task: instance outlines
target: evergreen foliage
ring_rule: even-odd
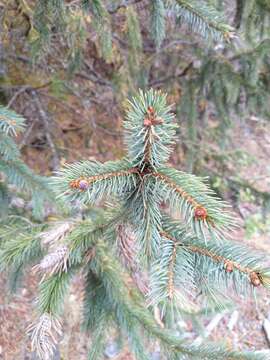
[[[4,48],[10,37],[17,48],[21,48],[13,37],[13,26],[23,33],[18,43],[25,43],[23,53],[15,59],[19,68],[25,65],[30,76],[25,77],[32,79],[33,69],[28,49],[32,49],[33,58],[44,78],[49,77],[48,95],[54,98],[56,103],[67,93],[75,94],[84,109],[86,104],[82,101],[84,94],[94,93],[99,86],[101,91],[114,89],[113,97],[117,104],[131,92],[135,92],[138,88],[163,87],[174,97],[183,125],[179,141],[186,155],[186,169],[198,173],[203,172],[203,165],[210,159],[223,158],[230,144],[229,130],[233,127],[235,115],[242,118],[243,122],[252,115],[259,123],[269,119],[269,47],[270,35],[269,31],[270,15],[268,2],[261,0],[205,0],[201,1],[169,0],[130,0],[126,1],[86,0],[72,2],[45,0],[30,1],[26,0],[16,2],[23,28],[9,20],[14,9],[9,5],[3,15],[4,30],[2,35]],[[7,71],[1,84],[4,93],[11,94],[7,84],[17,82],[12,71]],[[220,151],[216,154],[205,146],[208,141],[216,142]],[[98,108],[104,102],[94,97],[94,103]],[[218,126],[213,127],[210,119],[214,116]],[[57,81],[63,85],[56,91],[54,85]],[[5,68],[9,68],[9,60],[4,58]],[[81,78],[87,80],[82,87]]]
[[[226,204],[215,196],[204,180],[166,165],[176,140],[185,151],[186,167],[189,172],[205,173],[204,166],[210,160],[218,160],[218,170],[223,174],[230,157],[225,151],[229,144],[228,130],[234,125],[235,114],[244,122],[251,114],[259,123],[269,119],[269,79],[270,9],[268,0],[191,0],[129,0],[125,1],[89,0],[75,1],[53,0],[20,0],[8,2],[4,13],[0,3],[0,38],[0,96],[6,101],[12,95],[12,101],[29,94],[31,89],[52,100],[57,104],[60,98],[67,106],[66,94],[72,94],[86,110],[85,94],[90,94],[90,105],[99,108],[110,96],[101,97],[100,93],[113,90],[113,101],[108,100],[108,109],[138,88],[164,87],[175,101],[182,128],[177,130],[164,95],[154,91],[142,92],[128,103],[124,126],[127,158],[112,162],[81,161],[65,167],[53,182],[54,191],[76,211],[78,201],[87,207],[101,203],[108,198],[113,204],[93,218],[68,220],[45,231],[47,225],[36,225],[20,217],[6,217],[0,224],[0,269],[9,268],[11,284],[14,289],[27,265],[35,263],[35,270],[42,273],[38,306],[40,317],[32,330],[32,345],[41,357],[53,355],[56,336],[60,334],[59,318],[73,275],[81,271],[86,279],[83,317],[84,329],[92,334],[89,359],[102,358],[106,338],[112,327],[126,335],[130,348],[138,359],[149,359],[148,346],[158,340],[165,359],[243,359],[268,359],[270,354],[261,352],[249,353],[232,351],[225,346],[206,344],[198,347],[173,334],[179,317],[189,314],[193,317],[200,312],[200,306],[224,308],[232,294],[246,296],[258,286],[269,287],[269,270],[264,256],[228,239],[237,222]],[[35,214],[40,216],[45,200],[56,201],[45,179],[34,174],[22,161],[13,137],[24,129],[24,120],[10,109],[0,108],[0,172],[4,180],[0,182],[0,215],[6,215],[13,184],[32,196]],[[256,197],[263,196],[265,208],[269,205],[269,195],[253,189]],[[219,151],[208,148],[208,141],[219,144]],[[162,318],[157,322],[153,314],[158,307]],[[210,119],[213,114],[218,125],[213,128]],[[55,107],[46,104],[48,112],[53,113]]]
[[[0,107],[0,173],[3,186],[0,187],[1,197],[5,198],[9,197],[10,192],[6,184],[12,184],[17,188],[31,195],[33,203],[33,209],[35,217],[42,217],[43,207],[45,201],[54,200],[47,181],[45,178],[37,175],[24,163],[20,157],[20,152],[16,144],[12,138],[25,129],[25,122],[24,118],[13,111],[5,107]],[[7,214],[6,209],[7,205],[6,203],[0,204],[4,206],[3,213],[6,217]]]
[[[56,193],[74,207],[78,201],[86,205],[101,203],[103,209],[93,217],[68,221],[61,225],[57,224],[38,236],[40,240],[29,242],[20,237],[3,247],[0,254],[0,262],[4,267],[14,263],[36,261],[36,256],[49,245],[49,252],[34,268],[42,274],[38,298],[39,319],[31,326],[32,344],[41,359],[49,359],[54,350],[56,334],[61,333],[59,319],[63,311],[64,302],[73,276],[79,272],[84,276],[85,288],[83,316],[84,329],[93,336],[88,359],[101,359],[106,338],[112,327],[126,336],[130,349],[137,359],[149,360],[148,346],[158,340],[163,357],[167,359],[269,359],[269,352],[238,352],[223,344],[205,344],[198,346],[175,334],[175,326],[181,317],[187,314],[196,314],[200,308],[200,302],[209,302],[217,306],[225,306],[228,297],[234,293],[246,296],[260,286],[269,287],[270,272],[265,255],[227,239],[236,224],[226,204],[213,193],[203,179],[173,169],[167,163],[175,137],[174,117],[166,103],[166,95],[152,89],[146,92],[142,91],[129,101],[124,126],[124,134],[127,147],[127,157],[113,162],[101,163],[93,161],[83,161],[65,166],[52,181]],[[160,319],[154,316],[155,309],[160,309]],[[111,204],[104,203],[105,199],[112,200]]]

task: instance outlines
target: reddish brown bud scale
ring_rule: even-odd
[[[147,110],[147,112],[151,115],[155,114],[154,113],[154,108],[151,106],[149,106]]]
[[[261,278],[260,280],[259,274],[258,274],[255,272],[251,272],[249,275],[250,280],[253,286],[257,287],[261,285]]]
[[[80,179],[76,179],[76,180],[71,181],[69,184],[71,188],[78,188]]]
[[[198,208],[197,206],[194,212],[194,215],[195,219],[199,220],[203,220],[207,219],[208,214],[206,209],[202,207],[198,206]]]
[[[86,190],[88,188],[88,184],[89,185],[87,180],[86,179],[82,179],[81,178],[74,180],[69,183],[69,186],[74,189]]]
[[[147,109],[147,113],[145,118],[144,119],[143,125],[147,127],[163,124],[164,122],[162,118],[158,117],[156,117],[154,108],[151,106],[150,105]]]
[[[159,125],[164,123],[163,119],[159,117],[157,117],[153,119],[152,122],[153,125]]]
[[[144,121],[144,126],[147,126],[148,127],[152,125],[151,119],[147,118],[145,118]]]
[[[226,260],[224,264],[224,269],[225,267],[226,272],[232,272],[234,267],[233,262],[229,260]]]

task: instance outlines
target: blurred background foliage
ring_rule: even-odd
[[[139,88],[159,88],[168,93],[181,126],[179,131],[177,148],[171,160],[177,167],[197,174],[210,176],[211,185],[220,193],[236,203],[243,218],[248,218],[248,233],[252,232],[255,223],[256,229],[266,229],[266,214],[270,206],[268,153],[269,155],[269,98],[270,70],[269,54],[270,44],[270,11],[269,2],[264,0],[213,0],[209,1],[155,0],[117,0],[113,1],[99,0],[0,0],[0,37],[0,103],[25,117],[25,131],[17,136],[18,147],[28,165],[39,174],[48,175],[59,168],[64,162],[94,157],[103,160],[113,159],[124,154],[121,131],[124,99],[132,94]]]

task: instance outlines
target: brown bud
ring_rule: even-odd
[[[147,110],[147,112],[151,115],[155,114],[154,113],[154,108],[151,106],[149,106]]]
[[[261,281],[259,276],[258,273],[254,272],[251,272],[249,275],[251,283],[253,284],[253,286],[257,287],[261,285]]]
[[[77,179],[78,180],[74,180],[69,183],[70,187],[73,188],[78,188],[80,179],[79,180]]]
[[[233,262],[229,260],[226,260],[224,264],[224,269],[225,267],[226,272],[232,272],[234,267]]]
[[[82,191],[87,189],[89,185],[89,183],[86,179],[82,178],[80,178],[75,180],[74,180],[69,183],[69,186],[74,189],[78,189],[82,190]]]
[[[146,127],[152,126],[152,122],[151,119],[150,119],[146,117],[144,120],[144,126],[148,126]]]
[[[88,187],[88,182],[86,180],[82,179],[81,181],[80,179],[78,186],[81,191],[82,189],[82,191],[87,189]]]
[[[199,220],[205,220],[207,217],[208,216],[207,211],[205,208],[199,206],[195,208],[194,214],[195,218]]]
[[[159,125],[164,123],[163,119],[159,117],[155,117],[157,118],[153,118],[152,123],[154,125]]]

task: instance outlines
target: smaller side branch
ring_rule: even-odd
[[[207,219],[209,223],[209,221],[208,214],[206,208],[204,207],[200,204],[191,196],[184,190],[179,186],[173,182],[170,178],[163,174],[156,172],[152,172],[151,175],[159,179],[165,183],[189,203],[195,210],[194,214],[196,219],[201,220],[205,220]]]
[[[229,259],[203,248],[196,246],[183,243],[179,241],[166,232],[162,231],[160,235],[174,242],[175,244],[175,249],[173,254],[176,254],[176,246],[182,246],[193,253],[197,253],[204,256],[211,258],[215,262],[219,263],[223,263],[225,272],[231,272],[235,269],[249,276],[250,281],[255,287],[259,286],[264,283],[259,273],[248,267],[241,266],[240,264],[234,261]]]
[[[138,173],[138,170],[134,168],[129,168],[131,169],[120,171],[110,172],[102,174],[92,176],[88,177],[81,177],[75,180],[72,180],[69,184],[70,187],[74,189],[79,189],[83,191],[88,189],[89,186],[94,183],[100,181],[106,180],[111,178],[120,177],[124,177],[133,174]]]

